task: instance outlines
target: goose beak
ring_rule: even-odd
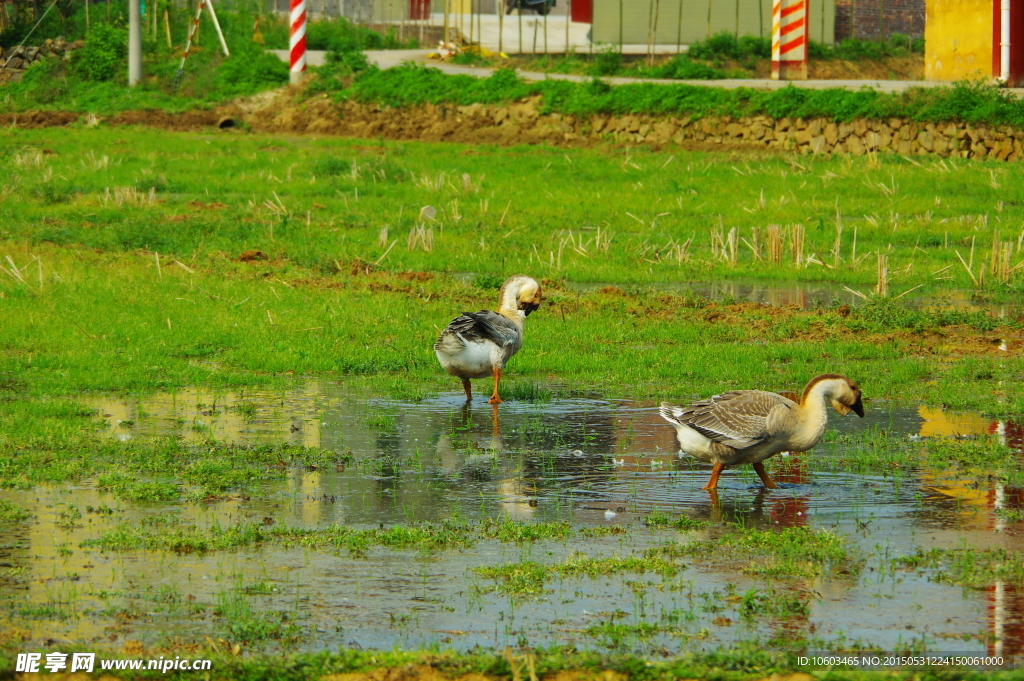
[[[539,308],[539,303],[524,302],[520,304],[520,308],[526,316],[528,316]]]
[[[860,417],[863,418],[865,414],[864,408],[862,402],[861,395],[858,393],[855,403],[849,407]]]
[[[836,399],[832,399],[831,403],[833,407],[840,415],[845,416],[852,412],[856,413],[863,418],[864,414],[864,411],[862,403],[859,396],[851,406]]]

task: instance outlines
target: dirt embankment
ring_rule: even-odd
[[[810,60],[808,64],[808,78],[816,80],[921,80],[924,76],[924,60],[921,55],[906,57],[892,57],[883,59],[847,60],[840,59],[828,60]],[[768,79],[771,73],[771,60],[760,60],[754,71],[755,77]]]
[[[378,105],[347,102],[336,104],[325,95],[297,102],[294,91],[286,90],[276,93],[268,93],[213,110],[173,114],[161,111],[128,111],[102,121],[90,116],[88,124],[145,125],[167,130],[188,131],[245,126],[254,131],[268,133],[298,133],[401,140],[508,145],[537,143],[564,146],[590,146],[603,143],[635,144],[688,149],[790,151],[805,154],[862,155],[873,152],[965,158],[990,158],[1013,161],[1024,158],[1024,130],[950,123],[924,123],[895,118],[884,121],[862,120],[838,124],[826,119],[773,119],[765,115],[742,118],[710,117],[694,120],[687,116],[611,115],[574,116],[542,113],[539,96],[504,105],[426,105],[401,109],[383,109]],[[0,116],[0,125],[27,127],[63,126],[79,120],[79,115],[63,112],[27,112]]]

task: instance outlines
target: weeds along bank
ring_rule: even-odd
[[[387,71],[366,70],[345,81],[325,71],[313,90],[332,90],[332,84],[344,84],[332,93],[333,109],[326,100],[310,102],[304,116],[286,112],[264,123],[265,129],[286,128],[354,135],[437,140],[587,144],[600,140],[632,144],[707,146],[735,145],[819,154],[860,155],[874,151],[911,155],[1018,160],[1024,135],[1024,105],[1000,90],[979,84],[961,83],[949,88],[915,89],[893,95],[874,91],[811,90],[794,87],[773,91],[648,83],[611,86],[599,80],[583,83],[556,81],[526,83],[510,71],[499,71],[487,79],[445,75],[422,67],[409,66]]]
[[[880,120],[857,119],[841,123],[827,118],[772,118],[766,115],[748,117],[714,116],[702,117],[639,114],[596,114],[585,116],[546,112],[543,99],[535,96],[504,105],[425,104],[388,110],[378,105],[348,101],[336,106],[325,99],[313,100],[300,107],[286,107],[270,112],[270,118],[257,111],[240,118],[255,131],[273,133],[300,132],[398,140],[443,141],[515,145],[525,143],[565,146],[587,146],[602,142],[651,145],[658,148],[676,146],[691,149],[736,149],[743,146],[757,150],[789,151],[804,154],[864,155],[870,153],[885,153],[1015,161],[1024,157],[1024,130],[1003,126],[978,126],[961,123],[923,123],[903,118]],[[207,118],[212,125],[218,115]]]
[[[499,71],[488,79],[447,75],[430,68],[409,66],[383,71],[368,67],[357,52],[343,57],[321,70],[317,79],[303,91],[262,92],[221,106],[198,106],[154,90],[143,90],[135,100],[144,106],[90,106],[88,97],[43,107],[20,108],[0,114],[0,123],[18,127],[50,127],[73,123],[122,125],[141,124],[169,130],[191,130],[237,124],[262,133],[304,133],[401,140],[446,141],[508,145],[525,143],[585,147],[603,142],[697,149],[743,148],[824,155],[862,155],[874,153],[1015,161],[1024,156],[1024,105],[994,87],[962,83],[949,88],[917,89],[893,95],[871,91],[785,89],[774,91],[647,83],[612,87],[598,80],[582,83],[562,81],[526,82],[510,71]],[[31,92],[35,66],[14,94]],[[245,92],[254,92],[260,86],[250,83]]]

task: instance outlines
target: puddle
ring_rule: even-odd
[[[301,381],[288,390],[228,392],[194,389],[130,399],[94,396],[81,399],[102,414],[109,435],[123,440],[152,436],[249,444],[292,443],[353,453],[354,462],[338,469],[291,469],[285,477],[215,503],[129,504],[95,488],[95,482],[0,492],[0,498],[27,506],[35,517],[13,525],[0,546],[0,618],[35,637],[118,647],[127,639],[202,641],[206,635],[230,638],[216,609],[242,586],[252,611],[282,613],[300,634],[295,649],[424,647],[437,644],[462,650],[483,646],[572,644],[584,649],[616,646],[641,651],[714,649],[737,641],[783,635],[828,642],[857,641],[893,651],[915,643],[933,650],[1011,655],[1024,652],[1024,594],[998,581],[985,591],[968,591],[888,568],[884,558],[935,547],[1024,548],[1024,525],[1005,512],[1024,508],[1024,490],[919,464],[911,449],[914,438],[996,434],[1021,451],[1024,427],[931,408],[870,402],[866,419],[833,417],[830,436],[810,454],[786,457],[775,492],[763,490],[749,466],[724,473],[716,500],[702,490],[709,468],[675,456],[673,432],[649,402],[575,397],[536,403],[510,402],[500,407],[500,426],[482,399],[466,407],[460,394],[449,393],[415,404],[366,398],[360,390],[327,382]],[[559,562],[579,551],[593,557],[630,555],[681,537],[675,530],[648,529],[641,521],[653,510],[717,523],[738,519],[755,526],[806,526],[840,532],[867,562],[858,577],[767,581],[695,559],[673,576],[641,574],[549,579],[543,597],[509,600],[473,569],[522,561]],[[341,524],[364,529],[457,517],[474,522],[503,515],[522,521],[569,521],[575,529],[622,527],[624,532],[517,545],[484,539],[467,548],[429,551],[370,548],[364,558],[337,551],[276,547],[184,555],[149,551],[103,552],[79,546],[123,522],[133,525],[168,516],[200,527],[266,519],[277,525],[316,529]],[[843,464],[867,429],[886,429],[909,458],[898,471],[853,472]],[[752,589],[812,594],[806,612],[744,619],[735,602]],[[84,512],[74,528],[66,525],[71,505]],[[643,621],[658,625],[642,636],[632,634]],[[276,650],[277,641],[254,642],[256,649]]]

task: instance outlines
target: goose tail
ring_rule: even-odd
[[[683,425],[680,419],[683,414],[683,408],[678,406],[673,405],[667,402],[662,402],[659,410],[662,417],[667,421],[677,426]]]

